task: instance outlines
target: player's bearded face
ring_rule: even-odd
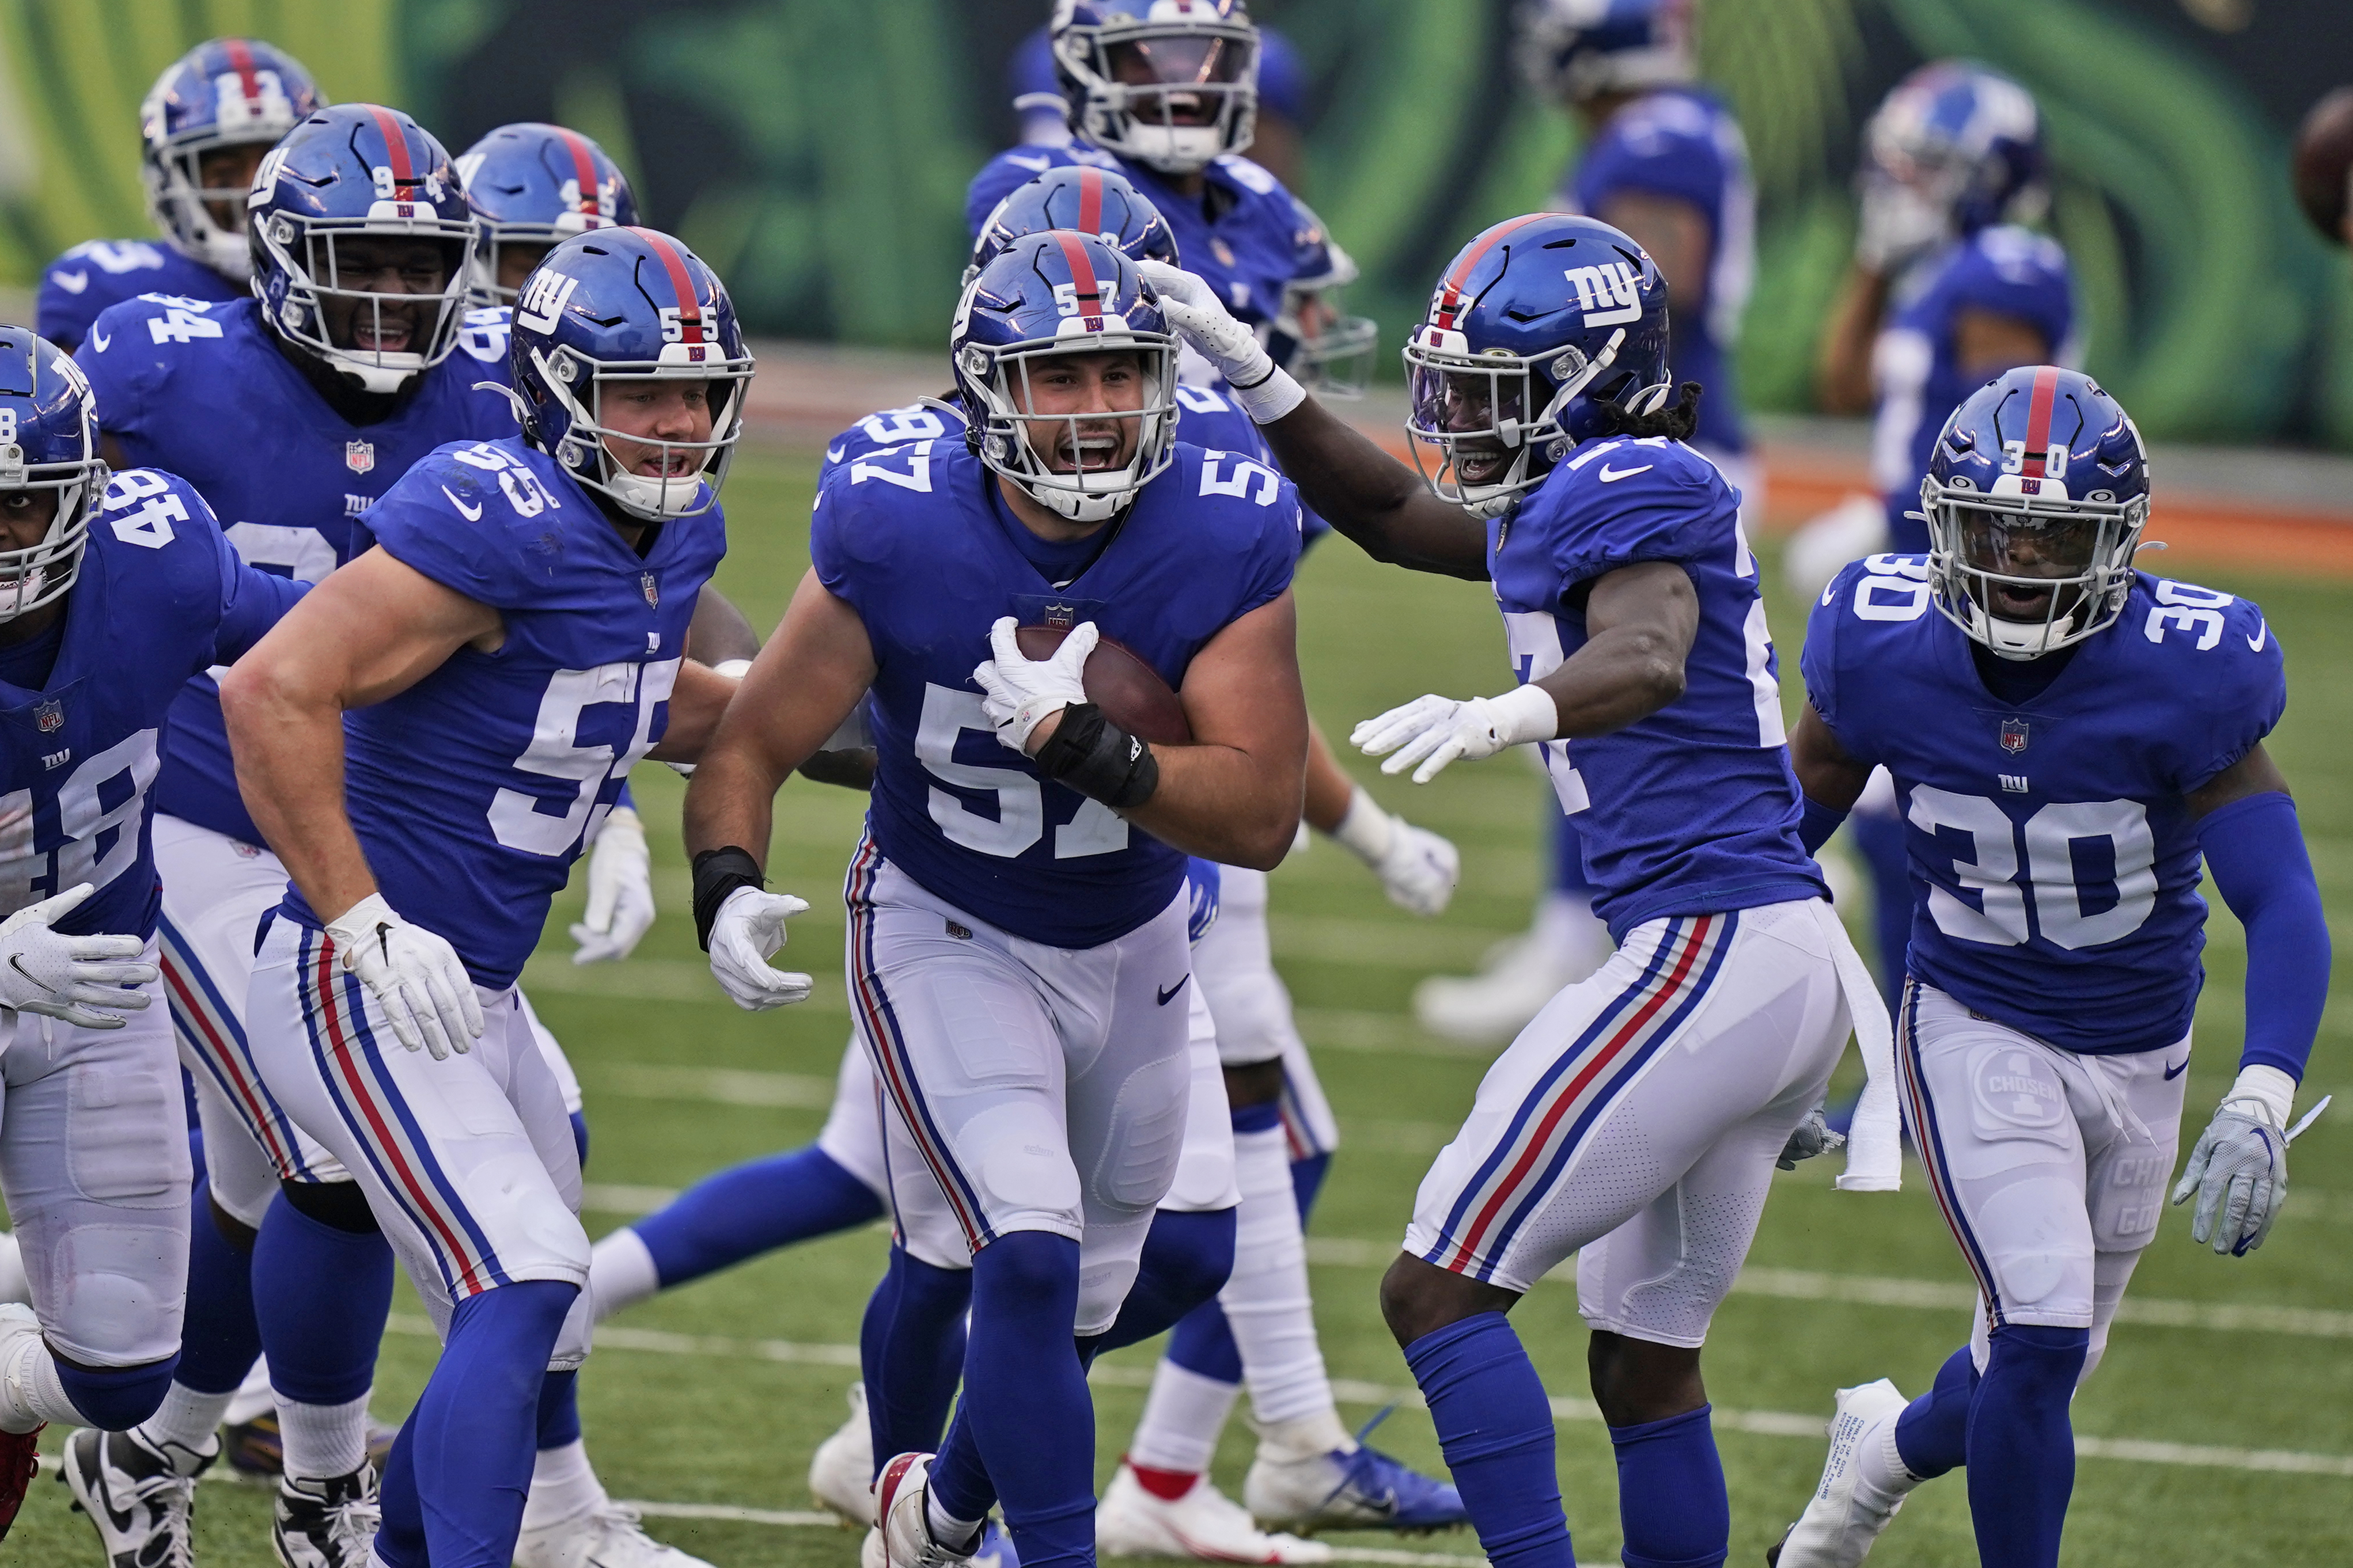
[[[2032,518],[1980,509],[1964,509],[1959,519],[1964,566],[1990,574],[1982,584],[1988,613],[2001,619],[2039,623],[2053,615],[2053,593],[2063,595],[2057,613],[2071,612],[2082,591],[2079,586],[2034,587],[2031,580],[2076,578],[2090,570],[2102,529],[2097,520],[2084,518]],[[2029,579],[2023,583],[1999,579]]]
[[[452,258],[441,242],[396,237],[353,235],[335,237],[332,242],[331,276],[323,277],[321,307],[331,342],[340,348],[390,353],[421,352],[442,307],[441,291],[448,284]]]
[[[1143,411],[1151,395],[1140,358],[1130,351],[1079,354],[1060,354],[1024,361],[1011,370],[1011,393],[1017,406],[1024,413],[1044,416],[1022,421],[1026,441],[1049,469],[1058,473],[1113,472],[1129,467],[1138,448]]]
[[[196,156],[197,182],[204,190],[234,193],[227,197],[206,200],[205,206],[215,226],[234,234],[244,226],[243,198],[269,147],[268,142],[211,149]]]
[[[599,384],[596,419],[607,430],[604,444],[616,463],[630,473],[649,479],[675,479],[691,476],[701,468],[709,454],[702,449],[663,445],[667,443],[702,443],[711,440],[714,422],[708,380],[638,378],[607,379]]]

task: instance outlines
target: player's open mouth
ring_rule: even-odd
[[[1115,433],[1081,434],[1074,445],[1067,437],[1058,444],[1055,467],[1064,471],[1083,472],[1109,471],[1121,466],[1119,459],[1122,442]]]
[[[2003,619],[2023,621],[2041,621],[2048,616],[2053,595],[2052,588],[2030,589],[2009,584],[1995,583],[1989,584],[1991,613]]]
[[[657,452],[638,460],[632,467],[632,471],[641,477],[658,479],[675,479],[688,477],[696,471],[697,464],[693,455],[684,452]]]
[[[1453,464],[1458,479],[1465,484],[1483,484],[1498,479],[1511,458],[1509,452],[1496,446],[1457,443],[1453,452]]]
[[[353,346],[361,351],[378,353],[397,353],[406,351],[415,334],[413,323],[402,318],[387,318],[372,321],[364,320],[355,321],[353,327]]]

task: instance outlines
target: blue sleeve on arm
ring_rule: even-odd
[[[1828,807],[1801,794],[1802,812],[1799,826],[1800,842],[1809,855],[1817,855],[1848,816],[1848,812]]]
[[[224,584],[222,613],[214,639],[215,664],[232,664],[261,639],[309,589],[310,584],[257,570],[239,562]]]
[[[2316,879],[2291,796],[2274,791],[2231,803],[2200,819],[2195,827],[2211,875],[2227,904],[2241,920],[2246,931],[2245,1033],[2241,1066],[2272,1066],[2301,1080],[2325,1006],[2331,958],[2330,939]]]

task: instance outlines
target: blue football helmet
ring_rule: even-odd
[[[1973,639],[2005,659],[2031,659],[2090,637],[2116,621],[2129,591],[2150,500],[2147,461],[2140,435],[2116,400],[2080,372],[2046,365],[2012,368],[1969,395],[1944,426],[1920,492],[1931,538],[1931,575],[1937,608]]]
[[[69,590],[79,574],[90,520],[100,508],[110,473],[100,455],[95,395],[72,357],[25,327],[0,326],[0,495],[23,491],[54,491],[56,513],[41,542],[26,548],[0,551],[0,623],[54,602]]]
[[[500,284],[501,253],[510,247],[522,250],[533,263],[556,244],[575,235],[601,227],[634,226],[638,222],[637,204],[624,174],[595,142],[565,127],[523,121],[491,130],[455,162],[480,232],[469,281],[469,300],[479,308],[513,303],[520,286]]]
[[[1155,295],[1127,256],[1098,237],[1058,229],[1017,239],[965,288],[952,329],[950,355],[967,421],[966,440],[987,467],[1010,479],[1039,503],[1074,521],[1095,522],[1112,519],[1173,460],[1176,345]],[[1034,415],[1033,376],[1056,357],[1124,353],[1134,356],[1134,404],[1095,414]]]
[[[1483,518],[1503,515],[1576,445],[1615,429],[1614,414],[1653,414],[1669,396],[1667,285],[1651,258],[1627,235],[1591,217],[1538,213],[1504,221],[1485,230],[1451,261],[1404,351],[1411,404],[1408,423],[1418,466],[1434,492]]]
[[[220,188],[206,184],[201,165],[205,154],[230,147],[272,144],[327,102],[302,65],[267,42],[226,37],[200,44],[164,70],[142,103],[142,174],[151,216],[168,242],[184,255],[234,280],[251,277],[252,262],[244,225],[233,216],[227,226],[215,220],[212,206],[236,216],[248,195],[244,184]]]
[[[1921,66],[1891,90],[1863,132],[1866,160],[1860,176],[1865,197],[1916,204],[1924,225],[1936,224],[1944,238],[1963,237],[2009,218],[2032,220],[2047,201],[2042,132],[2037,107],[2026,89],[2006,76],[1974,62],[1949,60]]]
[[[982,226],[962,280],[966,286],[1017,238],[1058,228],[1097,236],[1133,260],[1149,259],[1181,266],[1175,237],[1155,206],[1118,173],[1085,165],[1055,167],[1007,195]]]
[[[582,234],[555,246],[527,279],[513,308],[511,353],[519,417],[530,444],[554,455],[573,479],[629,515],[649,521],[702,515],[714,506],[743,431],[745,393],[754,370],[728,294],[716,274],[676,239],[649,228],[617,227]],[[708,439],[656,438],[615,429],[603,418],[602,394],[609,384],[633,382],[702,382],[712,423]],[[616,458],[613,441],[639,448],[658,472],[647,475]]]
[[[1058,0],[1049,31],[1056,73],[1078,132],[1096,146],[1174,175],[1196,173],[1220,155],[1243,152],[1252,141],[1256,118],[1259,39],[1245,0]]]
[[[375,105],[350,104],[322,110],[300,124],[264,158],[247,201],[257,294],[266,320],[282,338],[375,393],[390,395],[450,353],[461,323],[475,226],[456,173],[443,146],[402,111]],[[338,268],[343,243],[353,239],[424,241],[432,248],[433,265],[400,268],[401,275],[422,286],[397,292],[373,289],[388,268],[344,281]]]
[[[1693,80],[1696,74],[1689,0],[1523,0],[1515,14],[1514,50],[1523,77],[1541,95],[1563,103],[1578,104],[1608,93],[1635,91]]]

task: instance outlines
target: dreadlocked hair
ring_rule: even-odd
[[[1597,399],[1592,406],[1602,420],[1604,435],[1688,440],[1697,428],[1697,408],[1704,388],[1694,380],[1680,384],[1680,399],[1674,405],[1638,414],[1628,410],[1614,399]]]

